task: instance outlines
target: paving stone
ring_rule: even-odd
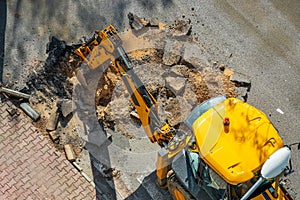
[[[0,180],[0,199],[70,199],[74,198],[83,199],[95,199],[96,193],[92,185],[86,181],[84,177],[75,169],[72,164],[68,162],[64,156],[55,149],[50,142],[42,133],[38,132],[32,124],[31,124],[21,112],[19,119],[14,114],[11,119],[8,119],[6,108],[17,109],[13,104],[0,103],[0,117],[6,117],[0,120]],[[76,189],[76,194],[73,193]],[[75,177],[77,179],[71,179]]]

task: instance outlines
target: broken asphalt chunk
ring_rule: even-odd
[[[152,27],[159,27],[159,22],[158,18],[151,18],[149,21],[149,25]]]
[[[145,20],[132,13],[128,13],[129,25],[130,25],[132,29],[139,30],[143,28],[146,24],[145,25]]]
[[[65,118],[70,114],[76,109],[74,104],[73,104],[71,100],[67,99],[64,99],[60,101],[59,104],[60,109],[62,113],[63,117],[65,117]]]
[[[167,40],[165,47],[164,46],[163,62],[165,65],[169,65],[169,66],[177,64],[180,61],[181,55],[182,44],[180,42],[173,40]]]
[[[200,70],[205,67],[209,65],[209,63],[207,57],[208,57],[207,54],[203,53],[198,45],[194,44],[187,43],[183,45],[183,53],[181,63],[191,68],[196,68]]]
[[[232,81],[234,83],[236,87],[244,87],[248,88],[248,92],[249,91],[251,86],[251,82],[250,77],[244,74],[238,72],[234,72],[230,79],[230,81]]]
[[[186,79],[181,77],[167,77],[166,80],[166,85],[169,86],[172,91],[177,95],[181,94],[182,93],[186,83]]]
[[[172,31],[172,35],[174,36],[178,36],[178,37],[186,35],[190,35],[191,34],[192,26],[191,21],[189,19],[185,20],[180,19],[180,20],[175,21],[175,23],[170,27],[175,31]]]
[[[57,38],[53,36],[50,36],[49,41],[49,42],[47,45],[46,53],[48,54],[48,57],[46,61],[46,64],[51,65],[57,64],[65,54],[67,49],[67,46],[65,41],[60,40]]]

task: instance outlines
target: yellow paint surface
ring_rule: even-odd
[[[197,119],[193,125],[193,130],[195,134],[197,144],[200,150],[200,155],[210,166],[212,168],[229,183],[235,185],[247,181],[253,177],[253,173],[258,171],[269,156],[278,149],[283,146],[283,141],[276,130],[266,116],[260,111],[254,107],[238,99],[233,98],[229,98],[222,103],[209,110]],[[225,134],[223,121],[226,116],[230,120],[229,131]]]

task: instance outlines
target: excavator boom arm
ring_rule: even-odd
[[[84,62],[85,60],[91,69],[94,69],[108,62],[112,62],[117,69],[118,72],[123,81],[126,88],[130,95],[131,101],[135,107],[145,131],[151,142],[158,142],[159,146],[164,146],[174,135],[172,131],[173,129],[167,124],[162,123],[159,118],[157,112],[157,101],[148,90],[136,74],[127,55],[122,46],[122,41],[118,35],[117,32],[113,26],[108,26],[108,27],[95,34],[91,39],[74,51]]]

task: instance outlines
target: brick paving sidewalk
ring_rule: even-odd
[[[18,117],[16,114],[12,116],[8,112],[16,107],[9,102],[2,103],[0,99],[0,199],[56,199],[60,200],[69,199],[95,199],[96,193],[94,188],[72,165],[60,152],[56,151],[55,147],[51,146],[50,142],[42,133],[38,132],[32,124],[25,117],[22,112]]]

